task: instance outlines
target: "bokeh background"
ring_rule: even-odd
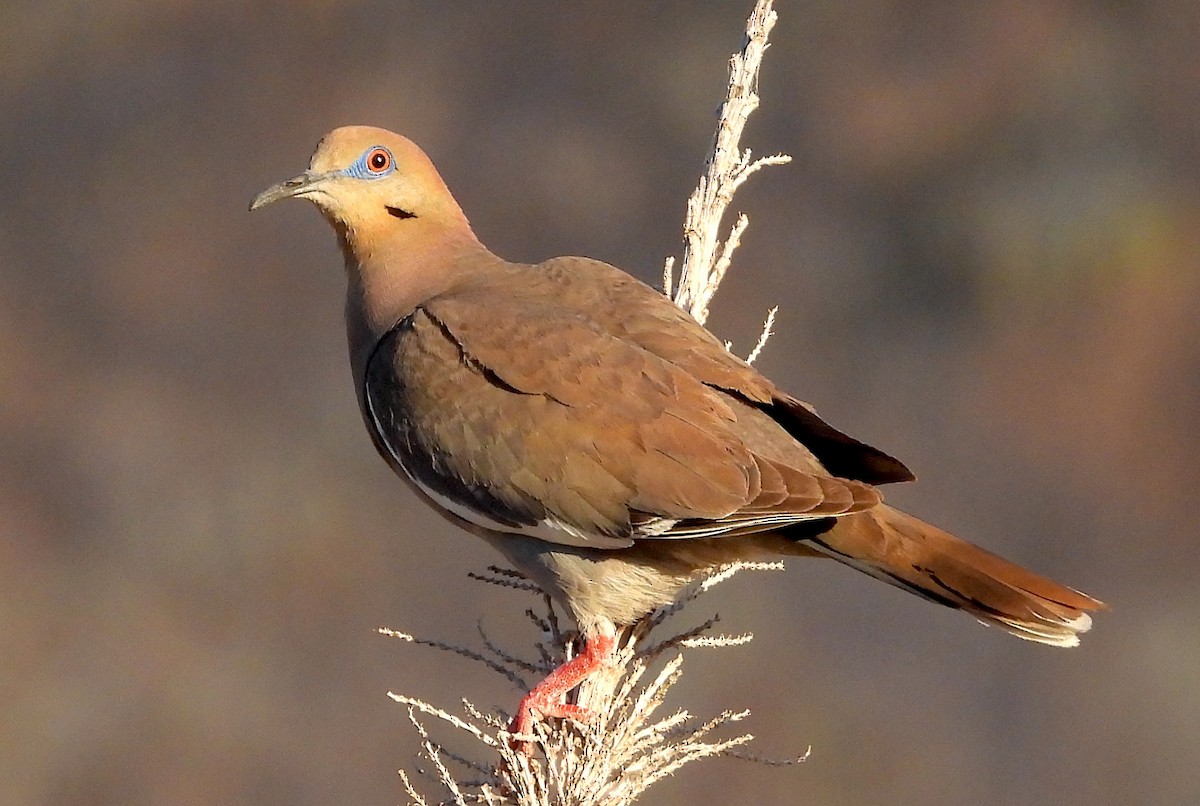
[[[358,418],[343,351],[340,254],[316,211],[296,202],[246,214],[255,192],[301,170],[321,133],[343,123],[372,123],[408,133],[432,154],[486,244],[512,260],[576,253],[605,259],[657,284],[664,256],[678,252],[683,203],[699,172],[750,2],[295,2],[7,0],[0,8],[0,796],[2,804],[391,804],[404,799],[394,770],[410,763],[417,741],[385,691],[511,707],[518,694],[462,660],[375,635],[380,624],[468,644],[477,624],[521,638],[521,597],[465,580],[496,557],[422,508],[374,455]],[[712,760],[650,790],[653,803],[1185,804],[1200,801],[1200,566],[1195,498],[1200,430],[1200,5],[1189,2],[784,2],[745,145],[796,160],[756,176],[734,203],[752,222],[709,325],[745,353],[769,305],[780,304],[779,328],[758,366],[846,430],[904,458],[922,482],[889,492],[891,501],[1112,603],[1079,650],[1059,651],[1018,641],[833,564],[813,562],[728,583],[694,617],[718,610],[727,629],[756,631],[752,646],[692,656],[678,703],[700,714],[749,706],[760,753],[813,756],[788,770]]]

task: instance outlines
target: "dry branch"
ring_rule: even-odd
[[[621,805],[633,803],[648,786],[694,760],[722,755],[771,763],[796,763],[805,757],[778,762],[760,759],[740,749],[754,738],[749,733],[716,739],[719,730],[743,719],[748,712],[727,710],[700,724],[683,709],[658,717],[669,690],[682,674],[682,648],[732,647],[750,641],[751,635],[711,635],[717,617],[661,640],[651,641],[650,634],[710,588],[740,571],[782,567],[778,563],[734,565],[695,582],[680,600],[623,632],[616,662],[585,681],[571,697],[595,717],[584,725],[562,720],[534,722],[533,756],[513,749],[504,714],[485,714],[464,699],[461,717],[405,694],[388,695],[408,708],[408,716],[421,739],[422,757],[433,766],[430,776],[452,803],[521,804],[525,806]],[[744,48],[732,57],[727,92],[703,175],[688,201],[678,287],[674,281],[674,257],[666,260],[663,291],[702,324],[749,221],[740,214],[723,241],[720,235],[723,219],[737,188],[761,167],[789,162],[785,154],[756,159],[738,145],[748,117],[758,107],[757,80],[769,33],[777,18],[770,0],[759,0],[747,21]],[[575,634],[561,630],[552,601],[518,573],[493,567],[475,580],[538,595],[543,612],[527,611],[532,623],[543,633],[537,663],[526,662],[493,644],[481,627],[483,651],[381,629],[382,633],[447,651],[483,665],[521,687],[524,675],[547,674],[574,651]],[[449,751],[426,730],[430,719],[460,737],[466,733],[487,755],[490,761],[482,763]],[[429,804],[418,790],[414,775],[399,771],[410,803]],[[761,336],[747,360],[754,361],[770,335],[777,308],[768,313]],[[448,766],[457,764],[476,778],[460,782]],[[653,677],[650,673],[658,658],[674,652]]]

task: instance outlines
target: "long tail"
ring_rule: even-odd
[[[1057,646],[1075,646],[1092,624],[1088,612],[1106,607],[1102,602],[1023,568],[896,509],[881,505],[864,512],[838,518],[832,528],[822,534],[801,538],[800,543],[843,562],[859,570],[935,602],[966,611],[985,624],[993,625],[1021,638]]]

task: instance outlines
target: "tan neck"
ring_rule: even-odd
[[[484,270],[491,261],[499,261],[478,241],[464,219],[449,226],[419,219],[388,221],[373,232],[338,230],[345,258],[348,284],[345,310],[349,351],[356,387],[361,388],[365,365],[374,346],[390,329],[428,299],[451,290],[471,273]]]

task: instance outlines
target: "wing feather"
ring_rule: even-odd
[[[877,505],[879,494],[861,482],[830,476],[815,456],[755,404],[707,382],[650,348],[652,328],[644,328],[640,341],[615,335],[568,306],[551,308],[515,301],[498,310],[486,289],[440,297],[425,303],[381,340],[368,364],[366,396],[375,424],[377,440],[417,485],[457,504],[476,525],[569,543],[602,547],[628,545],[631,538],[675,538],[745,534],[805,520],[833,517]],[[705,365],[709,374],[723,362],[713,357]],[[671,314],[664,314],[663,328],[672,330]]]

